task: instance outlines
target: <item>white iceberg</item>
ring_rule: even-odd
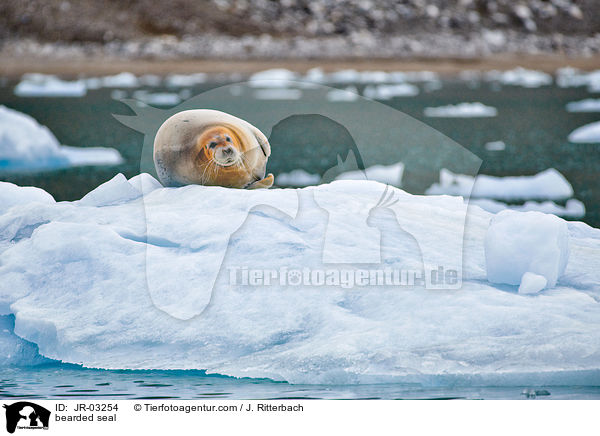
[[[493,117],[497,115],[497,109],[493,107],[487,106],[479,102],[469,103],[468,101],[463,103],[459,103],[455,105],[449,105],[437,107],[428,107],[424,109],[424,115],[428,117],[466,118],[479,117]]]
[[[600,112],[600,99],[594,99],[588,98],[590,99],[586,99],[574,102],[571,102],[566,105],[566,110],[569,112]]]
[[[600,143],[600,120],[580,127],[571,132],[568,137],[568,141],[574,143]]]
[[[398,187],[402,187],[402,180],[404,169],[404,164],[401,162],[389,165],[376,165],[366,168],[364,171],[358,170],[344,172],[337,176],[335,180],[371,180]]]
[[[542,276],[546,279],[548,287],[554,287],[560,277],[564,274],[569,256],[569,235],[567,223],[563,220],[555,216],[538,212],[517,212],[508,210],[501,212],[494,217],[486,233],[485,242],[485,251],[487,278],[490,282],[517,285],[522,284],[522,279],[527,272]]]
[[[64,146],[60,144],[56,138],[48,128],[39,124],[30,116],[0,105],[0,171],[43,170],[86,165],[116,165],[122,163],[123,159],[118,151],[112,148],[96,147],[88,147],[84,148]]]
[[[20,82],[16,86],[14,90],[15,95],[22,97],[82,97],[86,95],[87,91],[85,83],[81,80],[69,81],[61,80],[55,76],[36,73],[26,74],[22,77]]]
[[[318,184],[322,177],[318,174],[312,174],[302,169],[295,169],[287,173],[281,173],[277,175],[275,181],[277,185],[282,186],[299,187],[303,187],[310,186]]]
[[[362,93],[364,97],[377,100],[388,100],[397,97],[407,97],[419,95],[419,89],[417,86],[407,83],[400,83],[391,85],[387,84],[373,85],[367,85]]]
[[[513,212],[505,219],[488,224],[493,215],[473,207],[465,224],[464,203],[455,197],[414,196],[372,181],[341,181],[304,189],[240,190],[198,186],[162,188],[147,175],[127,181],[121,176],[87,196],[90,202],[34,202],[14,206],[0,214],[0,307],[3,313],[15,317],[14,337],[9,328],[0,333],[1,341],[26,340],[37,345],[42,356],[99,368],[200,369],[233,376],[264,377],[296,383],[353,383],[408,382],[430,385],[462,383],[487,385],[539,383],[597,385],[600,377],[600,312],[598,286],[600,279],[600,231],[578,223],[568,224],[558,218]],[[321,259],[325,227],[339,216],[330,236],[331,249],[342,254],[381,242],[382,266],[412,270],[431,254],[449,267],[462,269],[462,286],[456,290],[429,292],[417,283],[404,286],[311,286],[273,283],[261,286],[232,281],[231,271],[243,272],[244,266],[268,271],[324,268]],[[208,306],[202,314],[186,320],[176,319],[157,306],[185,311],[203,286],[210,262],[224,240],[225,252]],[[516,292],[525,271],[548,277],[548,285],[542,293],[526,298]],[[515,285],[494,285],[486,280],[490,266]],[[166,285],[162,295],[150,292],[149,285]],[[395,202],[377,203],[383,195],[391,195]],[[522,273],[512,281],[511,264]],[[326,265],[346,272],[350,265]],[[37,355],[30,358],[20,364],[33,365]],[[136,186],[147,185],[145,196]],[[12,351],[2,346],[4,358]]]
[[[516,176],[498,177],[486,175],[479,175],[475,177],[467,175],[453,173],[446,169],[440,170],[440,182],[434,184],[425,191],[427,195],[439,195],[443,194],[475,198],[481,198],[511,200],[524,200],[528,199],[549,200],[569,199],[573,194],[573,188],[563,175],[555,169],[551,168],[532,176]]]
[[[486,80],[495,81],[505,85],[526,87],[527,88],[536,88],[552,84],[553,80],[551,75],[540,71],[525,69],[521,67],[514,68],[516,69],[505,71],[491,71],[485,74]]]
[[[503,210],[509,209],[523,212],[530,211],[536,211],[556,215],[564,218],[577,219],[583,218],[586,212],[585,205],[579,200],[572,198],[566,201],[565,205],[561,206],[552,201],[537,202],[535,201],[527,201],[520,205],[508,204],[495,200],[482,198],[478,199],[471,198],[468,201],[470,205],[478,206],[487,211],[493,213],[497,213]]]

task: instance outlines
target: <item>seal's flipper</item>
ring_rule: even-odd
[[[258,189],[263,188],[267,189],[271,187],[272,186],[274,182],[274,178],[273,174],[269,173],[266,177],[261,180],[256,181],[249,185],[248,185],[246,189]]]

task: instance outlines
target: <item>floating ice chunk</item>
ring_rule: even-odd
[[[506,144],[502,141],[494,141],[490,142],[487,142],[484,146],[486,150],[491,151],[501,151],[505,150],[506,146]]]
[[[276,89],[259,89],[254,92],[254,98],[261,100],[299,100],[302,96],[302,91],[299,89],[286,89],[284,88],[280,89],[274,88]]]
[[[153,177],[149,174],[145,173],[142,173],[133,177],[128,180],[129,184],[131,185],[139,191],[146,195],[155,190],[163,187],[160,182]]]
[[[487,211],[492,213],[496,213],[507,209],[525,212],[528,211],[536,211],[573,219],[584,217],[586,211],[585,206],[580,200],[574,199],[570,199],[566,202],[565,206],[561,206],[551,201],[540,202],[528,201],[521,205],[510,205],[502,202],[489,199],[472,199],[469,200],[469,204],[478,206]]]
[[[364,97],[372,99],[383,100],[388,100],[395,97],[406,97],[418,95],[419,91],[418,87],[414,85],[405,83],[390,85],[386,84],[376,85],[367,85],[363,92]]]
[[[293,82],[299,80],[299,75],[296,73],[286,69],[270,69],[252,74],[249,79],[250,85],[263,88],[267,88],[271,87],[276,88],[286,88],[294,84]]]
[[[537,294],[547,286],[548,281],[544,276],[536,274],[529,272],[525,272],[522,277],[518,290],[518,294]]]
[[[140,85],[152,87],[157,87],[161,85],[162,81],[162,77],[157,75],[151,74],[145,74],[140,77],[139,80]]]
[[[167,92],[153,93],[143,90],[138,90],[133,93],[133,97],[147,104],[157,106],[175,106],[181,102],[181,96],[177,93],[169,93]]]
[[[8,182],[0,182],[0,214],[2,214],[14,205],[31,203],[32,202],[37,202],[49,204],[55,203],[54,197],[40,188],[32,187],[21,187]]]
[[[449,105],[438,107],[428,107],[424,109],[424,115],[430,117],[468,118],[475,117],[493,117],[497,115],[497,109],[493,107],[487,106],[479,102],[470,103],[467,102],[454,105]]]
[[[104,206],[118,204],[138,198],[142,195],[142,191],[135,186],[143,182],[135,180],[131,184],[122,173],[120,173],[108,181],[102,184],[84,196],[77,204],[87,206]]]
[[[25,74],[17,85],[14,90],[15,95],[22,97],[81,97],[86,95],[87,91],[86,85],[83,80],[69,81],[65,81],[60,79],[55,76],[35,73],[30,74]]]
[[[326,79],[326,75],[322,69],[318,67],[316,67],[309,70],[308,70],[303,79],[310,82],[319,83],[324,83]]]
[[[318,184],[322,177],[318,174],[312,174],[302,169],[296,169],[287,173],[283,173],[279,174],[276,178],[276,184],[280,186],[302,187],[314,185]]]
[[[505,85],[518,86],[529,88],[535,88],[547,85],[551,85],[553,81],[552,76],[546,73],[540,71],[530,70],[519,67],[512,70],[506,71],[491,71],[485,74],[485,78],[488,80],[497,81]]]
[[[103,87],[114,88],[132,88],[140,86],[140,82],[137,77],[133,74],[128,72],[123,72],[116,75],[102,77],[101,82]]]
[[[343,89],[333,89],[329,91],[326,96],[327,100],[333,102],[351,102],[357,100],[359,97],[357,88],[354,86],[349,86]]]
[[[587,86],[589,92],[600,92],[600,70],[597,70],[589,72],[583,72],[577,69],[568,67],[557,70],[557,79],[556,79],[558,86],[563,88],[570,87],[576,87]]]
[[[485,255],[487,276],[489,281],[493,283],[504,283],[514,285],[519,285],[524,274],[528,272],[543,276],[547,280],[549,288],[553,288],[565,270],[569,256],[569,235],[567,225],[565,221],[555,216],[538,212],[518,212],[506,210],[501,212],[494,216],[486,233],[485,240]]]
[[[402,179],[404,168],[404,164],[401,162],[390,165],[376,165],[369,167],[364,171],[359,170],[349,171],[342,173],[336,177],[336,180],[372,180],[398,187],[400,187],[402,183]]]
[[[171,74],[166,77],[165,82],[168,87],[187,87],[194,86],[200,84],[205,83],[207,79],[207,75],[204,73],[195,73],[186,75],[182,74]]]
[[[573,194],[573,188],[563,175],[554,168],[550,168],[533,176],[518,176],[498,177],[486,175],[479,175],[475,178],[471,176],[453,173],[446,169],[440,170],[440,182],[434,184],[425,191],[427,195],[439,195],[444,194],[475,198],[486,198],[512,200],[540,199],[556,200],[570,198]]]
[[[113,368],[198,369],[235,376],[267,377],[297,383],[349,383],[404,382],[433,384],[462,382],[495,385],[502,384],[530,386],[537,380],[559,384],[592,384],[598,380],[600,353],[600,307],[595,300],[600,273],[595,264],[600,248],[600,231],[581,224],[571,224],[572,254],[560,288],[531,299],[486,282],[484,242],[491,214],[474,207],[465,222],[465,205],[459,198],[414,196],[372,181],[339,181],[303,189],[243,190],[198,186],[152,190],[142,201],[138,198],[108,207],[83,206],[69,202],[17,206],[0,215],[0,233],[27,234],[9,245],[0,245],[0,307],[15,314],[16,334],[39,345],[41,355],[91,367]],[[230,268],[277,271],[281,268],[342,271],[389,267],[395,270],[422,268],[428,255],[437,255],[435,263],[459,269],[465,252],[463,284],[459,292],[428,292],[420,286],[328,286],[292,285],[251,286],[231,281]],[[321,261],[324,234],[332,216],[336,219],[330,247],[340,253],[361,248],[381,239],[381,265],[327,265]],[[189,314],[210,274],[216,274],[215,291],[205,312],[184,322],[168,314]],[[377,203],[384,192],[396,200]],[[527,238],[521,248],[530,252],[533,246]],[[544,220],[535,233],[548,233]],[[210,263],[219,250],[227,254]],[[508,231],[514,237],[520,226]],[[149,284],[161,286],[157,293]],[[302,208],[294,207],[302,197]]]
[[[0,170],[10,171],[33,170],[42,170],[85,165],[115,165],[121,163],[123,159],[117,150],[100,147],[81,148],[77,147],[62,146],[48,128],[39,124],[36,120],[27,115],[0,105]]]
[[[568,138],[569,142],[576,143],[600,143],[600,120],[583,126],[576,129],[569,134]]]
[[[600,112],[600,99],[593,99],[586,99],[579,101],[571,102],[566,105],[566,110],[569,112]]]

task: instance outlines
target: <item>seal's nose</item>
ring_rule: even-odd
[[[233,154],[233,150],[231,146],[226,146],[228,147],[223,147],[222,151],[225,156],[229,156]]]

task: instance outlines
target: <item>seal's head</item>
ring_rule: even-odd
[[[224,167],[238,165],[242,163],[243,154],[241,141],[232,129],[222,126],[217,126],[207,129],[200,135],[197,141],[197,146],[200,150],[202,160],[208,162],[212,162],[217,165]]]
[[[212,110],[199,109],[181,112],[168,119],[160,128],[155,138],[154,149],[154,159],[157,172],[162,183],[167,186],[178,186],[188,184],[214,185],[237,188],[253,188],[270,187],[273,182],[273,175],[265,176],[266,165],[270,150],[270,146],[265,136],[255,127],[245,121],[225,113]]]

